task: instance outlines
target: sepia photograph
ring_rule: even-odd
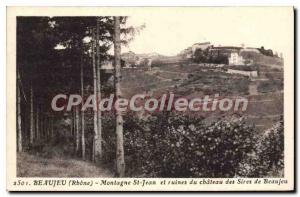
[[[9,126],[7,146],[12,155],[8,155],[8,162],[13,161],[10,166],[11,188],[26,190],[32,187],[50,190],[58,186],[57,190],[99,190],[103,186],[107,192],[110,186],[114,186],[114,190],[142,190],[169,190],[177,186],[179,190],[207,190],[200,187],[210,186],[222,190],[247,190],[248,184],[252,185],[252,190],[266,190],[288,190],[293,189],[293,165],[294,161],[293,144],[293,115],[293,68],[293,21],[294,15],[292,7],[266,7],[146,8],[41,8],[46,12],[31,14],[38,8],[11,8],[8,17],[14,46],[8,56],[12,61],[8,61],[8,99]],[[230,182],[241,189],[231,188]]]

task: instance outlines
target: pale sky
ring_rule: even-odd
[[[279,53],[284,52],[285,48],[290,47],[291,43],[285,43],[286,39],[281,39],[285,36],[289,35],[286,31],[291,31],[293,21],[291,9],[274,7],[270,8],[224,8],[220,7],[210,8],[197,8],[180,9],[158,9],[154,11],[154,9],[147,10],[143,13],[134,13],[128,20],[128,25],[137,26],[145,24],[146,26],[135,38],[129,45],[129,47],[122,47],[122,53],[130,50],[136,53],[145,53],[156,52],[165,55],[175,55],[184,49],[195,43],[200,42],[209,41],[216,46],[219,45],[229,45],[240,46],[244,43],[246,47],[259,47],[263,46],[268,49],[270,48]]]

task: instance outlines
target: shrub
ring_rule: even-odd
[[[240,122],[231,123],[227,121],[221,121],[215,122],[207,126],[203,122],[197,118],[170,116],[167,122],[161,122],[158,124],[154,124],[150,130],[154,134],[153,138],[147,141],[145,150],[150,149],[143,156],[142,161],[146,162],[143,166],[143,171],[145,175],[164,177],[233,177],[236,173],[239,162],[243,159],[244,155],[254,150],[256,140],[253,140],[255,133],[253,129]],[[156,120],[163,120],[161,117]]]
[[[203,118],[186,116],[173,113],[156,113],[144,120],[138,119],[132,114],[125,115],[124,132],[124,139],[126,170],[127,176],[134,177],[223,177],[235,177],[239,176],[248,177],[260,177],[265,176],[269,173],[277,174],[283,170],[283,125],[272,128],[271,132],[267,132],[263,135],[258,133],[253,127],[247,125],[242,119],[233,121],[221,120],[206,124]],[[114,127],[110,121],[103,121],[106,147],[104,151],[110,161],[114,161],[115,155],[115,140]]]
[[[282,177],[284,168],[284,132],[283,121],[280,121],[271,128],[265,131],[260,141],[258,141],[258,146],[255,152],[248,155],[245,160],[241,162],[239,169],[239,175],[245,177],[267,177],[265,176],[274,177]]]
[[[246,154],[252,152],[256,148],[257,136],[253,128],[249,127],[242,121],[233,122],[223,121],[215,122],[209,125],[205,125],[203,119],[185,116],[179,116],[175,114],[162,113],[158,113],[146,120],[139,120],[133,116],[127,116],[124,126],[125,144],[125,153],[127,160],[127,173],[135,172],[138,176],[149,177],[233,177],[237,172],[237,167]],[[112,151],[113,157],[116,156]]]

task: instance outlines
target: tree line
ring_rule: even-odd
[[[17,22],[17,152],[30,151],[37,149],[41,149],[45,142],[55,138],[59,138],[60,128],[56,124],[66,115],[64,113],[58,115],[53,112],[50,107],[51,100],[55,94],[63,92],[80,94],[84,98],[87,94],[91,93],[99,100],[102,96],[102,84],[106,79],[101,72],[101,64],[106,61],[114,61],[114,85],[113,90],[118,98],[122,97],[121,86],[121,44],[126,44],[133,39],[134,35],[138,30],[138,28],[126,27],[127,17],[114,16],[114,17],[18,17]],[[89,112],[81,111],[78,107],[73,109],[71,113],[67,115],[71,121],[71,134],[75,142],[75,154],[80,155],[84,160],[87,159],[87,145],[89,137],[87,132],[88,128]],[[93,123],[91,160],[100,164],[103,158],[102,117],[101,110],[92,111],[93,117]],[[121,113],[115,112],[116,122],[115,132],[116,138],[116,158],[117,176],[123,177],[125,173],[124,151],[123,140],[123,118]],[[111,55],[108,52],[113,46],[115,54]],[[126,35],[124,39],[121,35]]]

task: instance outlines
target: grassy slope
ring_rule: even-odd
[[[112,177],[112,174],[107,170],[105,170],[100,167],[93,164],[89,162],[67,158],[60,157],[54,158],[44,158],[32,155],[26,153],[22,153],[17,155],[17,176],[22,177]]]
[[[242,114],[247,116],[250,123],[253,123],[262,129],[268,128],[274,122],[278,120],[283,111],[283,97],[281,84],[283,80],[283,74],[282,69],[276,68],[281,65],[281,63],[279,58],[263,57],[257,57],[257,61],[264,63],[266,65],[259,65],[259,69],[261,73],[259,78],[263,78],[265,80],[253,82],[258,85],[258,91],[259,95],[249,95],[248,87],[251,82],[245,77],[238,75],[230,75],[226,73],[221,73],[214,69],[203,69],[203,66],[195,65],[189,65],[185,63],[175,64],[166,64],[157,66],[152,69],[152,71],[137,71],[134,73],[123,73],[124,87],[123,92],[127,95],[131,95],[151,90],[154,96],[157,96],[171,91],[180,96],[188,97],[201,97],[204,95],[214,95],[216,92],[223,96],[245,96],[249,98],[248,110]],[[213,114],[205,112],[205,117],[213,116]],[[274,63],[277,67],[275,68],[271,67]],[[218,117],[221,114],[218,114],[214,119]],[[226,114],[230,116],[227,112]]]

